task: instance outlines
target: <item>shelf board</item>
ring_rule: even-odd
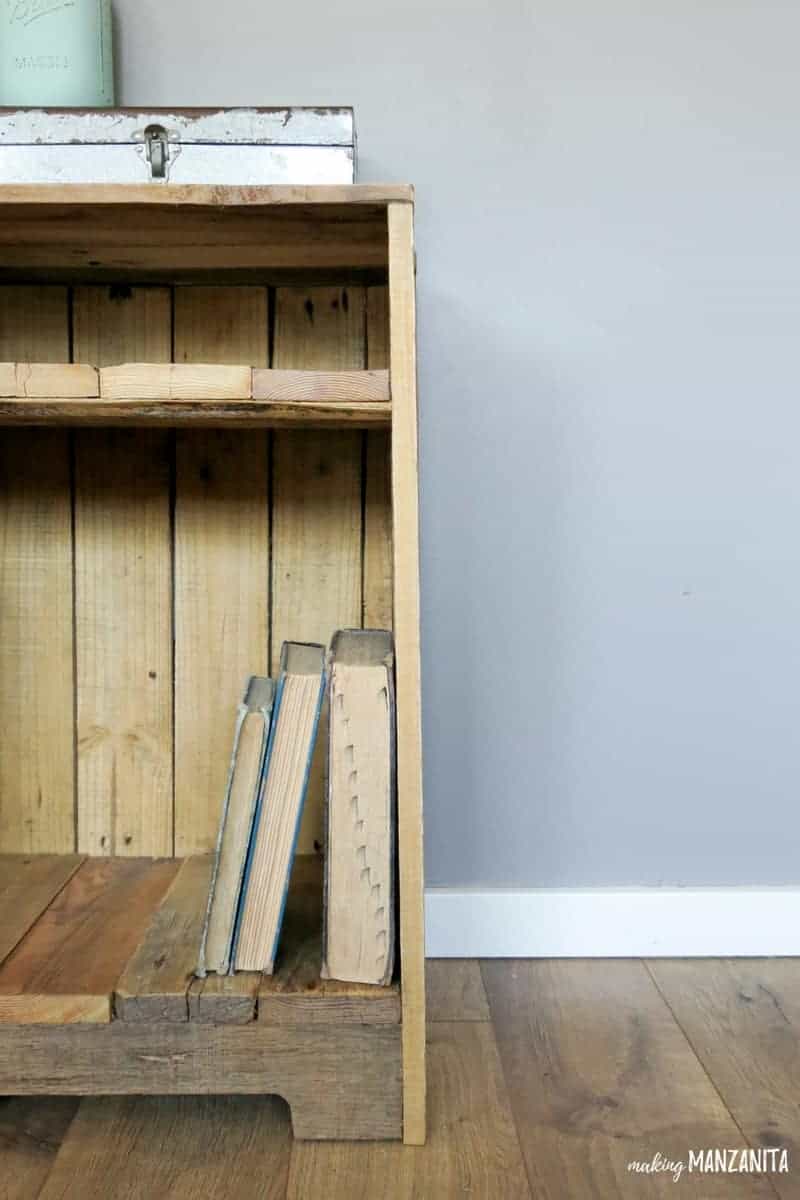
[[[245,186],[227,185],[150,183],[134,184],[26,184],[0,183],[0,205],[131,205],[230,208],[345,205],[362,206],[382,206],[392,202],[414,202],[414,189],[410,184],[250,185]]]
[[[123,400],[117,401],[60,399],[36,400],[0,398],[0,426],[74,426],[187,426],[261,428],[285,428],[314,427],[355,429],[389,427],[391,423],[391,405],[378,403],[369,405],[287,403],[256,400],[200,401],[172,400]]]
[[[148,274],[156,270],[179,277],[190,271],[243,270],[267,272],[294,270],[328,271],[381,270],[388,264],[388,211],[392,204],[411,204],[413,190],[401,185],[379,186],[364,185],[305,187],[284,186],[246,187],[163,185],[28,185],[0,184],[0,255],[4,272],[112,272]]]
[[[258,1020],[278,1025],[302,1023],[319,1024],[397,1024],[401,1021],[399,983],[394,983],[388,987],[321,979],[322,939],[322,861],[317,856],[297,856],[294,862],[281,939],[283,946],[275,975],[262,977],[258,991]]]
[[[322,864],[314,855],[295,859],[276,972],[271,978],[248,973],[225,979],[196,980],[193,975],[207,895],[210,857],[182,860],[114,858],[82,860],[66,855],[60,872],[56,856],[43,856],[41,872],[31,865],[31,856],[6,856],[2,861],[4,875],[13,885],[0,890],[0,929],[15,927],[0,968],[0,1025],[145,1024],[258,1024],[262,1026],[312,1025],[397,1025],[400,1021],[400,986],[378,987],[321,980]],[[28,880],[39,887],[32,903],[27,908],[28,930],[20,928],[20,891]]]
[[[371,428],[391,424],[389,371],[286,371],[217,364],[202,365],[134,363],[100,369],[78,364],[0,363],[0,425],[197,425],[201,426]]]

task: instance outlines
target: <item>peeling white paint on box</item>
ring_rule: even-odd
[[[163,182],[178,184],[221,184],[235,186],[293,184],[303,186],[354,183],[353,150],[344,147],[266,146],[257,147],[188,145],[171,147],[164,180],[153,180],[154,187]],[[153,178],[143,146],[70,146],[0,147],[0,181],[24,183],[145,183]]]
[[[290,107],[262,109],[243,108],[223,110],[95,110],[91,111],[28,109],[0,112],[0,145],[126,144],[144,141],[144,129],[151,125],[164,126],[170,139],[190,143],[265,145],[355,146],[354,116],[352,108],[316,108]]]
[[[0,181],[23,183],[157,183],[250,185],[291,184],[301,185],[348,184],[355,182],[355,129],[352,109],[280,108],[272,109],[112,111],[22,110],[0,112]]]

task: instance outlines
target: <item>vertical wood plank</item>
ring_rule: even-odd
[[[268,652],[269,567],[268,434],[258,431],[179,431],[176,446],[175,577],[175,842],[179,856],[214,848],[230,755],[237,707],[248,675],[266,673]],[[236,363],[265,366],[269,357],[266,289],[253,287],[180,287],[175,290],[175,361]]]
[[[272,641],[272,670],[277,670],[283,640],[315,641],[327,645],[336,628],[361,625],[361,436],[360,432],[303,430],[276,433],[274,443]],[[277,292],[273,366],[288,369],[357,369],[365,366],[365,291],[363,287],[278,288]],[[327,712],[323,710],[297,849],[298,854],[311,853],[322,844],[324,752],[327,736]]]
[[[394,527],[393,547],[396,666],[398,825],[401,961],[402,967],[404,1109],[404,1141],[409,1144],[421,1144],[425,1137],[425,1012],[421,738],[418,489],[418,448],[416,370],[415,274],[413,210],[410,204],[392,203],[388,205],[389,263],[390,360],[393,404],[392,429],[392,488]]]
[[[391,498],[391,439],[387,430],[366,431],[364,532],[363,625],[367,628],[392,629],[392,521]],[[367,290],[367,366],[371,369],[389,368],[388,323],[388,288],[374,286]]]
[[[0,434],[0,731],[0,851],[69,853],[75,846],[74,790],[73,580],[69,446],[67,432],[59,430],[3,430]],[[68,298],[65,287],[0,287],[0,361],[30,360],[67,362],[69,358]]]
[[[78,848],[93,855],[167,855],[172,853],[172,580],[170,510],[170,440],[165,430],[78,430],[75,435],[75,521],[78,762]],[[171,297],[167,288],[78,287],[73,300],[73,356],[101,367],[127,361],[169,362],[171,350]]]
[[[162,431],[92,430],[75,434],[75,516],[78,754],[78,849],[94,855],[166,855],[172,853],[172,713],[171,572],[168,444]]]
[[[165,287],[81,286],[73,290],[73,360],[99,366],[112,366],[132,362],[170,362],[172,333],[170,289]]]

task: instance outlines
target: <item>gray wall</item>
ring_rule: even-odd
[[[418,187],[427,872],[429,885],[553,885],[798,883],[800,624],[799,234],[797,11],[788,1],[490,0],[344,0],[290,5],[251,0],[118,0],[121,100],[127,104],[354,104],[358,113],[362,181],[410,180]]]

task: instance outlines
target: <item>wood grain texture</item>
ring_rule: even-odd
[[[743,1134],[753,1147],[787,1148],[791,1167],[790,1173],[769,1176],[779,1197],[800,1198],[800,1181],[796,1168],[800,1147],[798,1040],[800,1036],[800,959],[651,960],[647,966],[658,988]]]
[[[267,674],[269,579],[268,451],[267,433],[239,434],[220,432],[182,431],[178,433],[175,522],[175,848],[179,855],[208,851],[215,845],[239,698],[250,674]],[[261,288],[177,288],[175,295],[175,358],[182,362],[206,361],[267,363],[267,292]]]
[[[177,874],[157,909],[153,912],[141,942],[128,962],[115,987],[114,1010],[119,1020],[146,1022],[183,1022],[189,1019],[187,992],[194,977],[213,866],[213,855],[192,857],[180,864]]]
[[[75,433],[75,570],[78,760],[78,847],[93,855],[170,855],[173,847],[172,794],[172,576],[170,496],[171,450],[166,432],[82,430]],[[171,299],[167,289],[122,289],[78,287],[73,298],[73,352],[101,365],[133,355],[154,360],[169,358],[171,343]]]
[[[62,399],[38,400],[13,398],[0,400],[0,425],[14,426],[65,425],[143,427],[161,428],[186,426],[198,428],[281,429],[310,428],[335,429],[382,429],[391,423],[391,403],[354,404],[348,401],[330,401],[317,403],[264,400],[214,401],[206,400],[114,400],[79,401]]]
[[[391,439],[389,431],[369,430],[366,434],[364,498],[363,624],[365,628],[391,629],[393,620],[392,583],[393,570],[392,555]],[[367,364],[370,369],[389,368],[388,291],[386,287],[369,287],[367,291]]]
[[[370,1140],[401,1137],[401,1066],[400,1033],[398,1026],[273,1026],[255,1022],[245,1026],[212,1026],[191,1022],[163,1026],[115,1021],[93,1025],[0,1027],[0,1094],[124,1095],[128,1093],[153,1095],[268,1094],[281,1095],[290,1104],[294,1137]]]
[[[131,201],[124,211],[107,204],[56,203],[5,206],[0,223],[0,240],[4,273],[25,272],[28,279],[40,272],[62,272],[83,282],[99,282],[104,277],[117,284],[122,277],[140,283],[184,276],[187,272],[242,271],[263,275],[301,269],[332,273],[384,269],[386,264],[386,207],[379,203],[275,204],[208,207],[187,202],[181,207],[170,202],[153,204],[153,190],[144,193],[151,205],[133,203],[138,189],[128,187],[123,197]],[[166,189],[158,187],[159,197],[167,197]]]
[[[2,1160],[0,1171],[0,1197],[4,1200],[37,1200],[49,1174],[78,1107],[78,1100],[69,1097],[43,1098],[0,1098],[0,1153]]]
[[[354,432],[306,432],[279,432],[274,435],[273,545],[272,556],[272,669],[276,672],[283,640],[315,641],[327,645],[336,628],[358,626],[361,619],[361,434]],[[286,288],[277,290],[273,362],[277,369],[324,370],[359,370],[365,366],[365,292],[363,288]],[[324,752],[327,735],[327,708],[323,709],[298,843],[298,853],[305,854],[322,845]]]
[[[422,797],[422,755],[420,677],[420,619],[415,274],[413,210],[404,204],[388,206],[390,359],[393,394],[392,456],[394,626],[396,659],[397,757],[400,939],[403,985],[404,1140],[411,1145],[425,1141],[425,1011]]]
[[[77,286],[73,289],[72,304],[74,346],[84,360],[100,368],[116,367],[127,362],[145,361],[152,364],[168,363],[170,359],[172,335],[171,310],[172,302],[170,289],[166,287]]]
[[[527,1051],[512,1078],[517,1109],[527,1092],[536,1120],[520,1122],[520,1138],[541,1142],[540,1168],[529,1194],[509,1125],[509,1098],[498,1068],[491,1027],[483,1022],[437,1022],[429,1028],[429,1139],[424,1150],[377,1144],[295,1145],[290,1196],[396,1197],[459,1196],[561,1197],[652,1196],[795,1196],[794,1174],[769,1176],[771,1188],[758,1175],[684,1175],[676,1185],[669,1178],[627,1174],[622,1190],[608,1173],[609,1146],[620,1160],[646,1159],[663,1128],[687,1152],[715,1136],[721,1149],[734,1146],[728,1129],[710,1128],[705,1104],[682,1105],[701,1068],[662,1004],[657,1022],[652,1014],[653,989],[643,1003],[635,962],[597,960],[586,963],[491,963],[484,970],[511,977],[521,967],[538,979],[533,990],[502,999],[537,1050],[533,1064]],[[793,1164],[797,1142],[796,1019],[799,961],[661,960],[650,964],[712,1082],[754,1146],[786,1145]],[[250,1134],[240,1136],[240,1120],[252,1123],[255,1138],[267,1138],[262,1167],[250,1170],[250,1182],[266,1188],[274,1173],[286,1184],[281,1155],[262,1126],[261,1102],[250,1097],[229,1108],[226,1101],[214,1102],[211,1117],[204,1100],[100,1101],[82,1107],[91,1117],[56,1166],[48,1195],[151,1195],[191,1186],[196,1195],[210,1178],[219,1199],[250,1194],[236,1163]],[[139,1070],[154,1091],[161,1080],[190,1092],[195,1069],[206,1082],[221,1060],[219,1031],[211,1031],[213,1062],[206,1070],[202,1040],[165,1041],[152,1026],[111,1026],[0,1030],[0,1071],[18,1070],[18,1050],[37,1069],[36,1086],[46,1089],[71,1085],[46,1073],[66,1045],[67,1071],[77,1063],[81,1086],[88,1085],[92,1047],[101,1071],[114,1072],[112,1045],[121,1029],[119,1065],[131,1087]],[[16,1200],[37,1197],[75,1105],[71,1099],[0,1100],[1,1196]],[[258,1040],[264,1029],[253,1024],[229,1044],[234,1070],[247,1069],[243,1054],[269,1064],[282,1039]],[[448,1007],[461,998],[462,964],[452,959],[437,965],[456,970],[444,984]],[[304,1029],[287,1029],[280,1056],[293,1046],[303,1055]],[[197,1123],[214,1151],[209,1162],[195,1144]],[[377,1045],[349,1043],[351,1065]],[[544,1140],[557,1136],[559,1166],[553,1169]],[[197,1176],[184,1178],[184,1147],[199,1169]],[[268,1100],[288,1136],[288,1114]],[[50,1064],[41,1063],[42,1042],[51,1042]],[[251,1031],[257,1034],[258,1048],[238,1040]],[[318,1033],[338,1037],[336,1028]],[[106,1126],[100,1115],[114,1112]],[[0,1073],[0,1091],[9,1080]]]
[[[668,1160],[687,1160],[689,1149],[744,1147],[745,1141],[640,961],[491,961],[481,965],[509,1094],[534,1196],[559,1200],[565,1196],[616,1196],[636,1200],[643,1195],[673,1197],[677,1189],[671,1174],[664,1172],[646,1177],[627,1170],[631,1159],[650,1162],[657,1152]],[[707,1200],[718,1197],[766,1197],[774,1194],[767,1180],[751,1175],[704,1174],[696,1194]]]
[[[47,186],[4,183],[0,185],[0,205],[39,205],[45,207],[53,205],[102,206],[132,205],[209,208],[320,205],[323,209],[330,205],[380,206],[392,202],[411,202],[415,196],[413,186],[405,184],[312,185],[237,185],[167,184],[154,189],[151,184],[68,184]]]
[[[5,959],[61,890],[82,863],[83,857],[76,855],[4,856],[0,857],[0,963]]]
[[[86,364],[18,362],[12,366],[14,372],[13,391],[6,394],[19,397],[36,398],[62,397],[75,399],[96,397],[99,393],[98,373],[95,367]],[[0,370],[0,388],[8,387],[8,380],[3,381],[3,374]]]
[[[0,754],[0,851],[70,853],[75,847],[74,794],[73,587],[70,472],[67,435],[60,430],[3,431],[0,441],[0,643],[0,726],[3,732]],[[0,361],[31,360],[65,362],[69,357],[67,294],[65,287],[0,287]]]
[[[75,445],[75,536],[78,751],[78,847],[90,854],[163,855],[172,853],[172,672],[170,478],[168,443],[161,432],[96,430],[79,432]]]
[[[431,1026],[429,1043],[430,1103],[429,1135],[425,1148],[382,1145],[363,1147],[351,1144],[294,1145],[287,1200],[303,1200],[307,1196],[324,1195],[330,1200],[414,1200],[425,1197],[479,1197],[488,1200],[522,1200],[530,1194],[491,1027],[485,1023],[442,1023]],[[580,1193],[564,1193],[562,1198],[577,1197]]]
[[[261,400],[315,404],[338,403],[354,405],[390,402],[389,370],[315,371],[264,369],[255,369],[253,373],[253,398]]]
[[[58,286],[0,285],[0,363],[32,362],[64,364],[69,362],[68,298],[66,287]]]
[[[223,1198],[258,1196],[258,1200],[284,1200],[291,1147],[291,1129],[285,1106],[275,1097],[141,1097],[84,1100],[41,1195],[41,1200],[108,1200],[111,1194],[131,1200],[195,1200],[199,1197]]]
[[[428,959],[425,965],[427,1021],[483,1021],[491,1019],[478,962],[468,959]]]
[[[239,972],[234,975],[209,975],[202,979],[196,979],[191,983],[188,994],[189,1010],[189,1020],[209,1024],[246,1024],[255,1019],[257,998],[261,975],[255,972]]]
[[[146,363],[129,363],[100,370],[100,394],[104,400],[228,400],[249,399],[252,395],[252,369],[248,365],[198,364],[181,363],[168,365],[156,365]],[[185,300],[180,305],[181,321],[185,315]]]
[[[400,1019],[400,990],[396,983],[386,987],[326,980],[320,978],[322,954],[322,863],[316,856],[297,856],[293,868],[275,974],[262,977],[258,995],[258,1021],[275,1025],[292,1024],[313,1025],[397,1025]]]
[[[111,994],[123,968],[141,938],[152,911],[171,882],[178,865],[169,860],[89,859],[80,867],[33,928],[0,967],[0,1024],[67,1024],[75,1022],[109,1022],[111,1017]]]

